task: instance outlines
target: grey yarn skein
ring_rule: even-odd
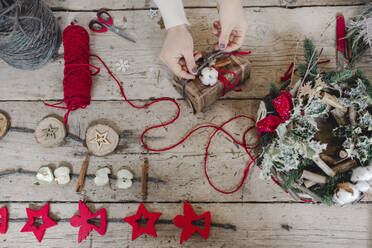
[[[20,69],[32,70],[40,68],[44,65],[57,53],[62,41],[62,35],[61,30],[51,10],[43,0],[0,0],[0,58],[13,67]]]

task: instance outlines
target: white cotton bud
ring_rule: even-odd
[[[218,79],[218,71],[213,68],[205,67],[201,72],[201,76],[200,78],[202,83],[207,86],[209,85],[211,86],[215,85]]]
[[[363,181],[368,181],[372,179],[372,165],[368,165],[370,166],[362,167],[358,167],[354,169],[353,170],[351,180],[352,182]]]
[[[359,197],[360,195],[360,191],[356,190],[353,190],[353,193],[350,192],[342,188],[341,188],[334,194],[333,199],[334,201],[339,204],[342,205],[356,201]]]
[[[362,181],[358,182],[355,186],[355,188],[359,190],[361,192],[366,192],[370,189],[370,185],[366,182],[365,181]]]

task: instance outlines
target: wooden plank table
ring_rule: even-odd
[[[10,213],[9,233],[0,236],[0,247],[179,247],[180,230],[171,223],[174,216],[181,214],[184,200],[190,201],[199,215],[208,209],[212,214],[212,224],[210,237],[207,241],[196,235],[181,246],[190,247],[372,247],[370,217],[372,206],[368,198],[363,203],[341,207],[332,207],[295,202],[272,182],[259,179],[259,169],[253,168],[243,188],[235,194],[223,195],[216,192],[209,186],[203,173],[204,148],[211,130],[201,130],[182,146],[170,151],[160,153],[148,152],[141,146],[139,138],[143,130],[150,125],[165,121],[172,117],[176,109],[168,103],[161,103],[145,110],[135,110],[122,100],[116,84],[105,71],[93,78],[92,103],[87,109],[74,112],[70,116],[68,129],[70,134],[60,148],[42,149],[34,140],[33,131],[40,120],[46,115],[55,114],[63,116],[64,111],[46,107],[42,101],[54,102],[63,98],[63,48],[60,49],[58,58],[39,70],[30,72],[14,70],[0,60],[0,109],[6,111],[11,117],[12,126],[6,137],[0,141],[0,206],[8,206]],[[249,27],[243,49],[252,51],[252,76],[240,93],[232,93],[220,100],[205,112],[194,115],[170,84],[171,74],[158,58],[165,32],[158,23],[160,17],[149,18],[149,9],[155,5],[147,0],[86,0],[82,1],[66,0],[47,0],[62,27],[66,27],[71,21],[86,27],[89,20],[95,15],[94,11],[102,7],[110,9],[118,26],[133,34],[138,42],[132,44],[113,34],[91,34],[91,48],[93,53],[99,55],[115,70],[115,64],[121,59],[128,60],[130,65],[127,71],[117,73],[125,88],[129,98],[137,104],[144,104],[151,98],[166,96],[177,98],[182,108],[181,118],[173,125],[152,132],[147,141],[154,147],[166,146],[175,142],[191,127],[207,122],[220,123],[237,114],[246,114],[255,117],[259,98],[267,94],[270,84],[277,81],[287,68],[294,56],[297,42],[307,37],[324,49],[322,57],[331,59],[331,63],[321,66],[326,70],[335,69],[335,33],[333,24],[320,36],[335,15],[340,12],[348,18],[360,12],[367,0],[265,0],[245,0],[244,4]],[[74,191],[81,165],[87,153],[82,141],[89,123],[99,119],[111,120],[120,131],[120,145],[115,153],[103,158],[91,157],[84,192],[78,195]],[[227,190],[234,188],[240,181],[248,156],[228,139],[220,134],[212,145],[208,171],[214,183]],[[141,165],[145,157],[149,159],[149,174],[148,197],[145,204],[150,211],[163,212],[157,227],[158,237],[143,236],[131,242],[131,226],[120,220],[126,216],[134,214],[141,200]],[[217,18],[214,0],[185,0],[186,11],[190,21],[196,48],[202,50],[210,48],[217,40],[211,33],[211,22]],[[77,204],[80,199],[86,200],[92,209],[107,208],[109,221],[107,234],[103,237],[93,232],[81,245],[77,244],[77,229],[70,227],[69,218],[77,212]],[[26,219],[25,207],[39,207],[50,201],[52,216],[59,221],[59,225],[46,231],[43,243],[38,244],[32,233],[19,233]],[[114,173],[124,166],[130,167],[135,176],[133,187],[127,190],[116,190],[110,186],[96,187],[93,181],[95,171],[101,166],[111,166]],[[72,166],[72,182],[65,186],[35,184],[35,174],[40,166],[50,164],[55,167],[65,162]],[[365,56],[359,65],[372,80],[372,56]],[[237,135],[247,126],[246,122],[236,122],[227,128]],[[252,133],[247,139],[250,144],[257,140]],[[301,59],[303,52],[300,47],[297,57]],[[98,61],[92,60],[93,64],[101,66]]]

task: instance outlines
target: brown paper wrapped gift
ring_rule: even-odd
[[[212,86],[207,86],[202,84],[200,79],[197,76],[195,80],[190,81],[185,84],[184,92],[184,96],[189,105],[194,109],[194,113],[198,113],[202,111],[207,107],[215,102],[219,98],[223,95],[224,89],[224,84],[218,80],[216,84]],[[239,84],[233,88],[239,89],[244,82],[249,78],[250,74],[251,63],[249,62],[248,57],[250,55],[230,55],[228,56],[222,56],[216,59],[215,65],[218,69],[226,71],[231,71],[235,72],[239,79]],[[184,80],[176,77],[172,82],[174,86],[178,92],[183,93],[183,86]],[[235,78],[233,74],[229,73],[222,73],[231,84],[235,84]],[[232,90],[228,87],[226,87],[226,92]]]

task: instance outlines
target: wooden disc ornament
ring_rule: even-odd
[[[48,148],[55,147],[62,143],[66,135],[66,130],[64,125],[61,121],[54,117],[47,117],[40,122],[36,128],[34,133],[36,141],[42,146]]]
[[[87,129],[86,136],[86,144],[89,152],[96,156],[105,156],[112,153],[118,145],[119,141],[119,135],[114,129],[107,125],[102,124],[98,124],[92,126]]]
[[[4,113],[0,112],[0,140],[3,136],[4,137],[8,130],[10,122],[8,118]]]

